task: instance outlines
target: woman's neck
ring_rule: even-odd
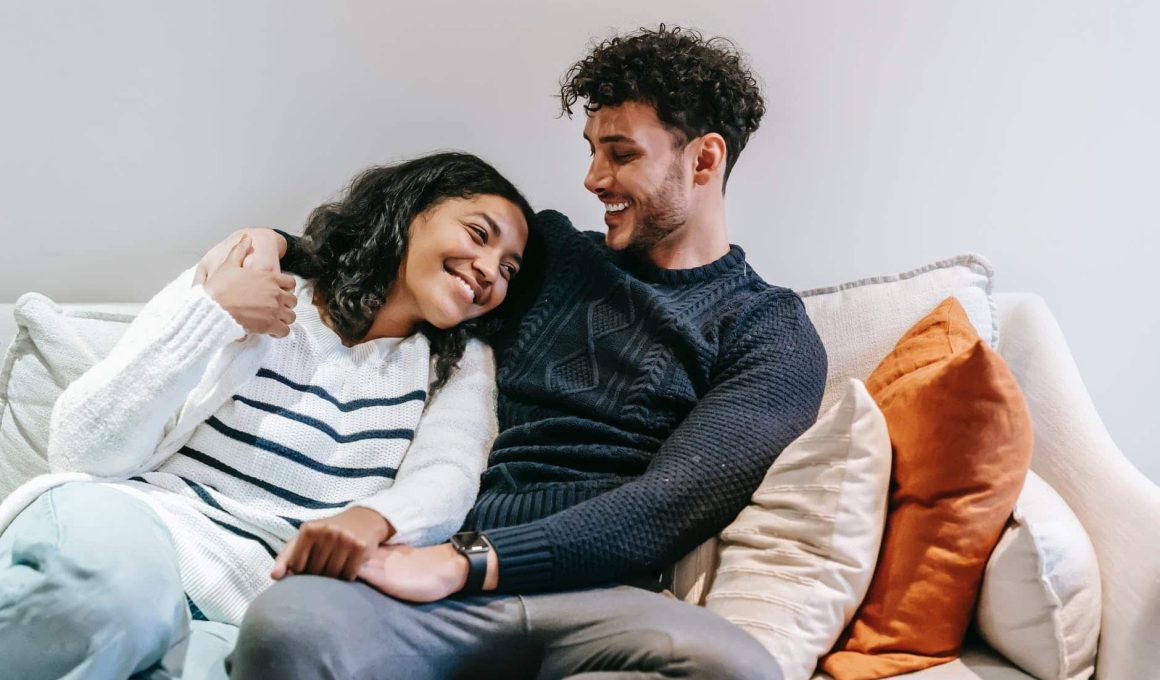
[[[365,336],[360,339],[350,339],[337,330],[327,308],[327,302],[319,291],[315,290],[312,301],[318,312],[321,321],[337,335],[344,346],[352,347],[362,343],[388,337],[406,337],[417,331],[419,323],[414,316],[405,313],[405,306],[390,293],[376,314]]]

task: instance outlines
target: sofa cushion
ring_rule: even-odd
[[[1009,523],[986,565],[976,616],[977,625],[985,641],[1029,673],[1043,680],[1081,680],[1093,676],[1101,618],[1100,574],[1095,551],[1082,525],[1061,497],[1037,475],[1030,471]]]
[[[786,680],[809,680],[820,656],[831,648],[865,594],[876,562],[885,519],[891,451],[884,417],[861,381],[851,379],[845,397],[820,418],[817,423],[787,447],[767,473],[748,506],[720,535],[719,565],[704,606],[754,635],[776,658]]]
[[[1001,357],[982,340],[957,299],[950,297],[906,333],[866,383],[885,416],[894,453],[889,515],[877,567],[865,600],[833,652],[824,659],[823,668],[839,680],[881,678],[945,663],[957,655],[970,622],[987,558],[1000,537],[1025,478],[1033,448],[1030,416],[1016,381]]]
[[[999,333],[996,310],[992,295],[993,269],[982,256],[968,254],[897,274],[876,277],[800,292],[804,305],[826,349],[829,362],[827,382],[820,411],[824,413],[841,398],[850,377],[865,380],[906,331],[940,302],[951,295],[959,301],[977,332],[992,348],[997,346]]]
[[[46,460],[49,421],[54,403],[65,387],[85,372],[111,350],[134,317],[129,313],[62,308],[44,295],[29,293],[20,298],[14,308],[16,335],[0,368],[0,501],[30,477],[49,471]]]

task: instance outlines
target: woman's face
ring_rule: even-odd
[[[519,271],[528,237],[528,226],[520,209],[508,200],[494,195],[481,195],[466,199],[455,198],[443,200],[414,219],[410,227],[409,245],[397,280],[399,297],[412,303],[419,318],[445,330],[495,309],[506,297],[510,282]]]

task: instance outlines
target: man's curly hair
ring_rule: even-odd
[[[675,142],[682,146],[692,139],[711,132],[719,133],[725,140],[727,148],[725,181],[752,133],[756,131],[766,110],[759,85],[742,55],[730,40],[721,37],[705,38],[699,31],[661,24],[655,31],[644,27],[635,33],[610,38],[594,46],[586,57],[572,66],[562,79],[560,92],[561,114],[571,116],[576,101],[583,99],[585,112],[592,113],[606,106],[614,107],[630,101],[653,105],[659,120],[675,132]]]

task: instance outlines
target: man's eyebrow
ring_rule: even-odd
[[[599,137],[598,140],[601,143],[611,143],[622,142],[635,143],[635,140],[622,134],[613,134]],[[591,145],[592,143],[586,133],[582,137]]]
[[[497,222],[489,215],[486,212],[480,211],[468,214],[471,216],[476,216],[482,218],[488,225],[496,236],[498,238],[502,238],[502,232]],[[518,253],[509,253],[509,256],[513,258],[517,263],[521,267],[523,263],[523,259]]]

